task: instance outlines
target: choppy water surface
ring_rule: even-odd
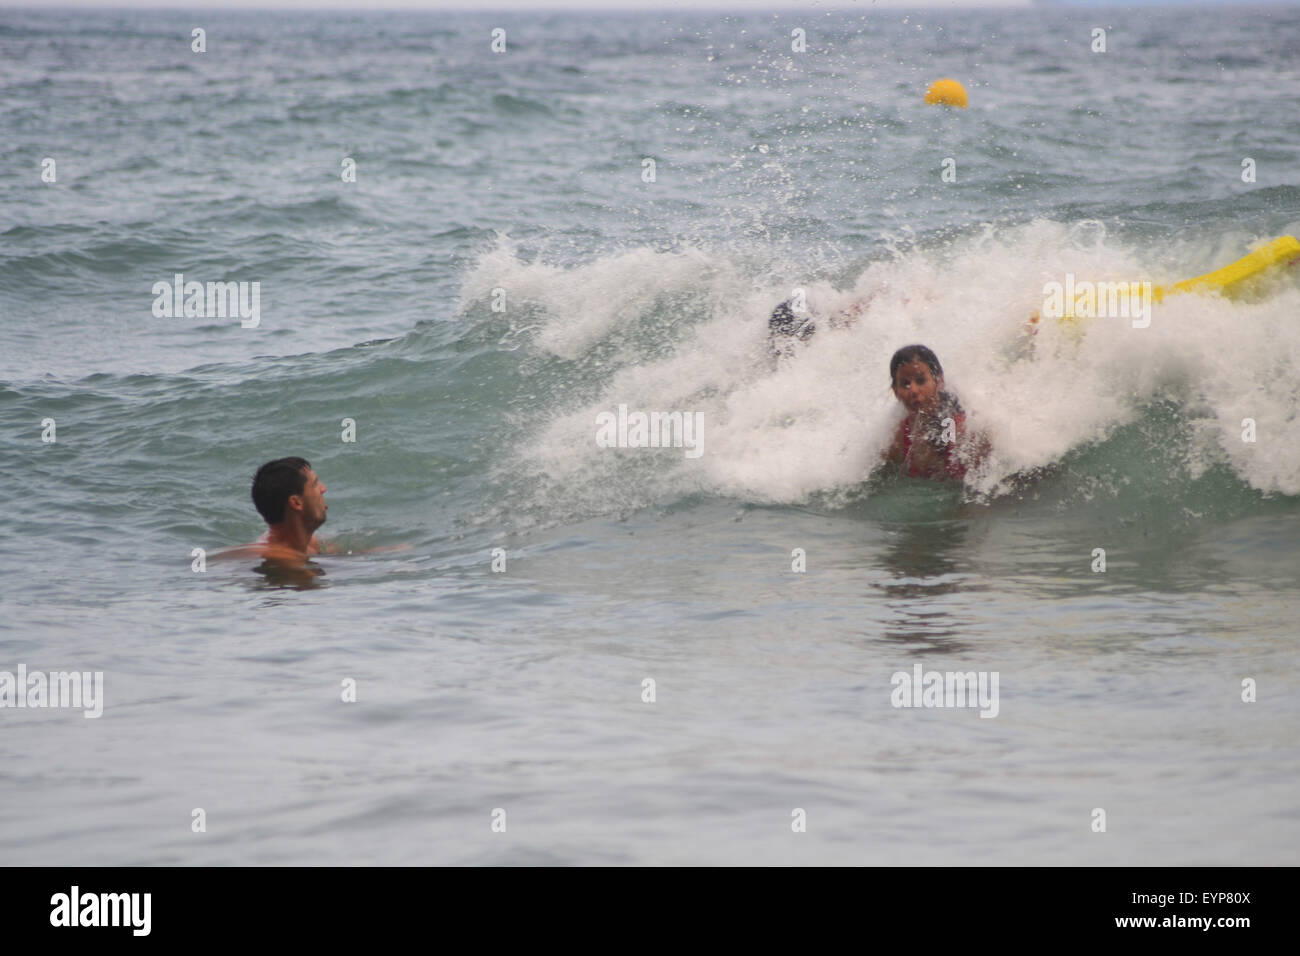
[[[103,671],[104,713],[0,708],[0,850],[6,863],[355,863],[1294,863],[1297,847],[1297,570],[1300,566],[1300,291],[1293,268],[1241,299],[1177,296],[1155,306],[1149,329],[1110,319],[1023,335],[1047,282],[1064,276],[1175,282],[1234,260],[1259,240],[1300,231],[1300,10],[825,11],[814,14],[237,14],[0,12],[0,601],[0,671]],[[869,474],[897,422],[887,357],[913,340],[933,346],[972,418],[995,439],[990,465],[960,488]],[[259,534],[247,487],[258,463],[287,453],[307,456],[330,487],[328,532],[353,548],[407,542],[410,550],[320,558],[310,588],[268,580],[243,561],[190,570],[192,549],[216,550]],[[179,273],[199,281],[259,281],[261,321],[154,316],[152,286]],[[700,413],[702,450],[598,448],[595,416],[619,408]],[[997,717],[975,709],[891,707],[892,675],[922,671],[998,673]],[[824,326],[794,357],[774,364],[763,341],[768,312],[798,286],[821,316],[870,295],[870,311],[849,329]],[[940,75],[963,79],[969,110],[926,108],[920,95]],[[489,51],[493,28],[507,30],[507,53]],[[208,52],[191,52],[190,29],[202,25]],[[1089,49],[1097,25],[1108,29],[1107,53]]]

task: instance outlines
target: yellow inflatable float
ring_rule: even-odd
[[[1238,260],[1215,271],[1165,287],[1155,286],[1152,291],[1153,301],[1159,302],[1168,295],[1192,292],[1215,292],[1230,296],[1244,291],[1247,282],[1274,267],[1291,263],[1300,259],[1300,242],[1294,236],[1283,236],[1275,239]]]
[[[1246,295],[1257,286],[1251,281],[1262,277],[1274,268],[1300,261],[1300,240],[1288,235],[1276,238],[1238,260],[1212,272],[1165,286],[1151,286],[1150,301],[1155,304],[1173,295],[1192,293],[1213,293],[1232,298]],[[1073,322],[1082,317],[1089,317],[1087,312],[1076,316],[1074,304],[1075,300],[1072,289],[1063,298],[1063,307],[1057,320]],[[1040,314],[1036,312],[1030,319],[1031,327],[1040,321]],[[1126,283],[1134,288],[1137,283]]]

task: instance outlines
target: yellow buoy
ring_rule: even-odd
[[[931,104],[938,104],[966,108],[968,103],[966,91],[960,82],[950,78],[944,78],[936,81],[931,85],[925,96],[925,102]]]

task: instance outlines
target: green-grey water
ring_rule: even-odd
[[[603,14],[0,12],[0,671],[103,671],[103,711],[0,707],[0,855],[11,864],[536,863],[1291,864],[1297,850],[1297,570],[1300,566],[1300,291],[1294,269],[1277,269],[1247,297],[1179,296],[1155,306],[1147,329],[1116,318],[1024,331],[1053,279],[1179,281],[1227,264],[1264,239],[1300,232],[1300,9],[1259,8]],[[900,414],[886,383],[892,350],[925,341],[995,451],[960,488],[872,472]],[[296,453],[329,484],[326,534],[354,549],[407,543],[408,550],[321,557],[311,588],[268,579],[247,562],[193,561],[261,533],[247,490],[258,463]],[[998,674],[997,716],[971,708],[893,707],[891,676],[923,670]],[[595,416],[619,408],[701,415],[700,450],[599,447]],[[156,316],[154,284],[185,280],[261,283],[257,327],[233,317]],[[774,362],[765,340],[768,313],[800,287],[819,316],[868,298],[867,312]],[[926,86],[956,76],[971,94],[966,111],[924,105]]]

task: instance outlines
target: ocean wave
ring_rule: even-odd
[[[1176,242],[1159,254],[1107,235],[1104,226],[1039,222],[995,229],[871,262],[839,287],[823,280],[806,283],[810,310],[824,317],[866,298],[870,308],[851,328],[823,328],[791,359],[774,364],[766,350],[766,315],[801,279],[770,264],[760,273],[739,257],[698,248],[667,251],[635,248],[569,267],[521,259],[508,239],[487,250],[464,278],[462,321],[489,328],[520,359],[520,373],[547,385],[535,407],[515,411],[518,443],[500,476],[532,494],[538,510],[564,509],[576,500],[595,513],[659,504],[698,492],[763,503],[798,503],[829,493],[859,491],[891,437],[900,413],[888,385],[888,358],[897,347],[920,340],[935,349],[970,413],[970,424],[991,435],[995,453],[967,490],[976,497],[1017,493],[1026,474],[1091,467],[1090,449],[1105,448],[1114,490],[1155,482],[1195,482],[1222,468],[1253,494],[1300,495],[1300,331],[1291,319],[1300,304],[1300,287],[1285,277],[1262,300],[1239,302],[1212,296],[1176,296],[1154,306],[1147,329],[1116,318],[1077,324],[1045,322],[1030,337],[1028,318],[1042,307],[1044,282],[1069,272],[1099,280],[1141,278],[1165,283],[1224,265],[1220,241]],[[610,450],[595,443],[597,415],[623,406],[636,410],[703,414],[706,452],[693,461],[677,449]],[[513,322],[486,306],[494,288],[507,290]],[[1259,437],[1242,440],[1246,419]]]

